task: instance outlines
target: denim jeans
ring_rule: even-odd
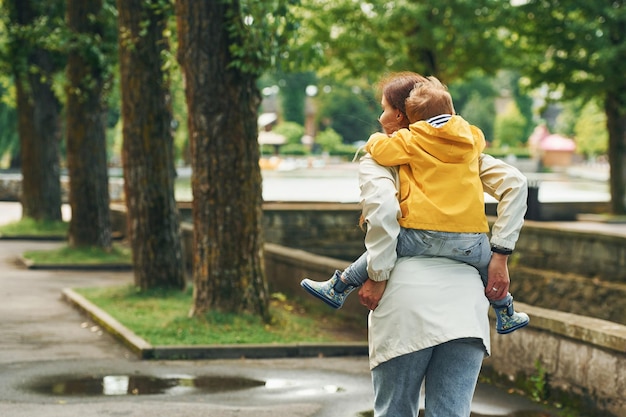
[[[487,282],[487,270],[491,255],[490,245],[487,235],[483,233],[456,233],[400,228],[396,250],[398,257],[417,256],[440,256],[466,263],[477,268],[485,286]],[[354,262],[345,269],[343,275],[350,284],[360,286],[368,279],[367,268],[367,253],[364,253]]]
[[[457,339],[436,346],[393,358],[379,365],[371,371],[375,397],[374,404],[374,417],[417,417],[419,409],[420,390],[423,380],[425,388],[425,417],[470,417],[471,404],[485,352],[484,347],[479,339]]]

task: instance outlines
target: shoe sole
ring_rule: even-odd
[[[500,334],[508,334],[514,331],[522,328],[527,326],[529,323],[529,321],[525,323],[511,328],[506,330],[497,330],[497,333]]]
[[[301,282],[301,286],[310,294],[319,299],[332,308],[337,309],[338,309],[342,306],[325,297],[307,284],[306,282]]]

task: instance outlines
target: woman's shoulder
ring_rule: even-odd
[[[368,153],[361,157],[359,161],[359,175],[374,175],[382,177],[388,177],[395,180],[397,173],[397,167],[386,167],[381,165],[376,162],[372,156]]]

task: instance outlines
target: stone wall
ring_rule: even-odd
[[[484,361],[482,373],[486,377],[503,379],[511,386],[526,385],[541,372],[545,373],[545,381],[551,392],[550,399],[568,403],[574,403],[597,412],[592,415],[607,417],[612,416],[619,417],[626,416],[626,376],[623,371],[626,367],[626,326],[598,319],[536,307],[519,302],[515,308],[530,315],[531,321],[527,328],[507,335],[495,334],[495,318],[491,312],[492,329],[491,342],[491,356]],[[271,291],[280,291],[292,296],[303,293],[298,283],[303,275],[317,280],[326,279],[336,269],[343,269],[348,262],[312,254],[305,251],[268,243],[265,247],[266,274]],[[358,297],[353,296],[348,298],[343,308],[335,313],[351,320],[365,320],[367,312],[358,302]]]
[[[581,231],[576,223],[546,223],[526,221],[510,263],[511,285],[511,292],[516,299],[535,306],[607,320],[626,325],[626,241],[626,237],[611,233],[610,225],[588,224],[589,228]],[[602,231],[599,226],[606,226]]]
[[[606,321],[574,314],[545,309],[521,303],[516,303],[516,309],[528,313],[531,319],[529,326],[523,329],[507,335],[499,335],[492,329],[491,343],[492,355],[485,360],[481,374],[485,376],[503,377],[513,385],[534,389],[538,388],[538,384],[532,380],[544,374],[545,389],[551,401],[570,406],[585,416],[626,417],[626,326]],[[598,410],[593,414],[585,412],[581,409]]]

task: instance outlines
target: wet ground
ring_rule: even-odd
[[[367,357],[300,358],[173,361],[140,360],[124,346],[61,299],[61,291],[65,288],[127,284],[133,281],[131,272],[27,270],[14,261],[23,251],[53,248],[62,242],[0,241],[0,417],[96,417],[111,416],[148,417],[153,416],[210,417],[330,417],[371,416],[373,395]],[[479,384],[473,404],[473,416],[514,417],[557,417],[555,410],[547,410],[529,400],[485,384]],[[0,223],[4,213],[12,213],[14,209],[0,202]]]

